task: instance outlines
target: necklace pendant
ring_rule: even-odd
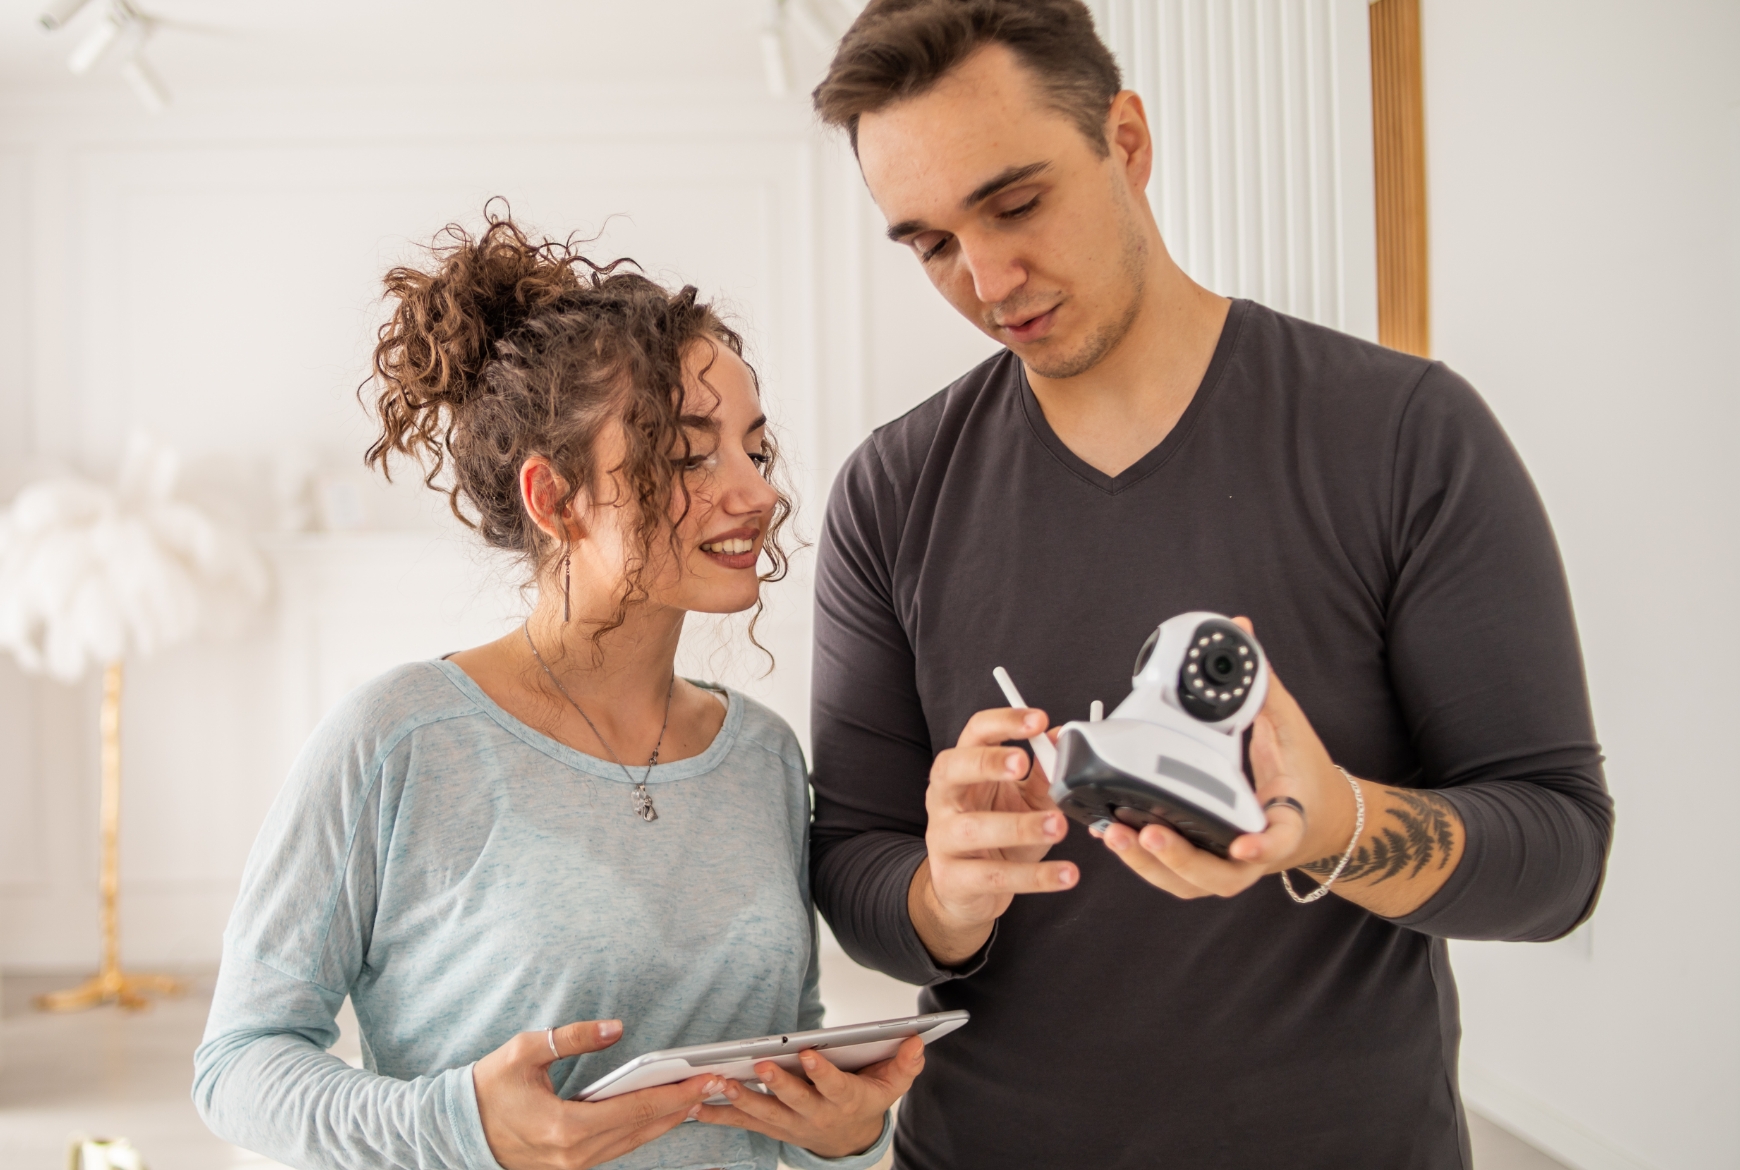
[[[635,787],[633,795],[635,813],[644,821],[651,822],[657,819],[658,815],[654,805],[653,798],[643,783]]]

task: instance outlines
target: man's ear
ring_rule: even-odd
[[[520,468],[518,480],[522,503],[536,527],[546,536],[559,544],[570,544],[584,537],[584,530],[576,515],[580,492],[564,507],[557,509],[568,489],[566,482],[544,456],[531,456],[526,459]]]
[[[1125,90],[1114,96],[1107,118],[1107,140],[1113,156],[1123,170],[1132,189],[1139,193],[1145,191],[1152,171],[1153,161],[1153,140],[1142,99],[1135,91]]]

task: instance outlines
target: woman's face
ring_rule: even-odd
[[[671,451],[671,470],[687,493],[674,491],[666,536],[652,539],[639,580],[649,604],[694,612],[731,613],[748,609],[757,602],[761,583],[757,567],[779,497],[763,472],[769,461],[765,421],[753,375],[745,362],[723,345],[697,343],[685,358],[685,399],[683,405],[689,452]],[[582,492],[571,507],[582,531],[570,550],[575,587],[608,594],[613,607],[630,564],[639,557],[631,490],[620,475],[610,475],[600,494]],[[534,515],[553,506],[556,487],[545,460],[533,459],[522,470],[522,491]],[[620,465],[626,450],[626,436],[618,423],[599,434],[597,460],[604,468]],[[596,609],[603,597],[582,602],[583,609]],[[552,515],[544,530],[559,540]]]
[[[672,501],[677,564],[668,563],[669,545],[651,550],[647,587],[653,601],[692,612],[731,613],[753,607],[761,591],[758,564],[779,495],[765,475],[770,459],[766,422],[753,374],[743,359],[724,346],[703,343],[693,346],[685,362],[685,414],[708,422],[688,428],[690,456],[679,469],[689,497],[686,515],[680,494]]]

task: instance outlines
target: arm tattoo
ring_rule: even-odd
[[[1438,794],[1407,790],[1391,790],[1401,805],[1386,810],[1398,824],[1379,826],[1366,842],[1359,845],[1342,875],[1342,881],[1371,876],[1374,884],[1405,874],[1407,878],[1416,877],[1433,861],[1439,869],[1447,864],[1454,848],[1457,819],[1451,804]],[[1309,874],[1323,878],[1333,871],[1339,859],[1338,855],[1317,860],[1300,867]]]

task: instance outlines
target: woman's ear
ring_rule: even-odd
[[[558,544],[570,544],[582,538],[584,532],[575,515],[574,500],[557,510],[569,487],[544,456],[531,456],[521,465],[518,480],[523,506],[539,530]]]

